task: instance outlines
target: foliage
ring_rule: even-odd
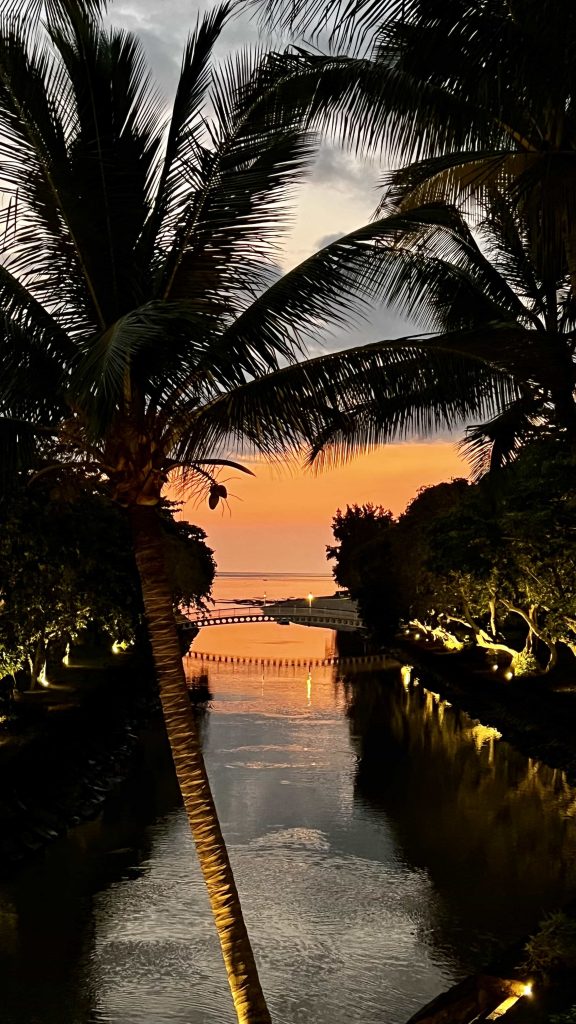
[[[576,920],[565,913],[560,911],[549,915],[543,921],[535,935],[531,936],[525,946],[526,958],[526,968],[530,971],[540,975],[546,975],[576,970]]]
[[[7,674],[23,667],[25,659],[29,660],[34,683],[45,662],[47,646],[57,640],[73,640],[94,619],[115,639],[130,638],[139,609],[138,591],[134,584],[134,571],[129,554],[128,539],[117,512],[99,497],[93,495],[71,505],[51,498],[44,491],[22,490],[10,500],[4,499],[1,512],[2,526],[0,545],[0,583],[2,598],[2,613],[0,617],[3,656],[0,671]]]
[[[454,206],[438,201],[399,210],[391,200],[383,204],[388,215],[380,220],[381,238],[378,269],[383,302],[417,323],[421,331],[434,332],[427,336],[400,339],[384,348],[405,355],[405,373],[431,365],[449,378],[456,361],[466,360],[471,374],[490,368],[506,375],[516,384],[507,397],[494,395],[499,413],[469,429],[464,449],[471,459],[476,476],[511,462],[521,447],[551,433],[576,437],[576,409],[573,398],[574,376],[571,341],[576,307],[570,297],[570,275],[552,266],[539,266],[528,224],[502,195],[492,195],[484,202],[476,201],[473,215],[466,217]],[[441,413],[443,400],[440,391],[428,391],[428,402]],[[416,408],[425,399],[423,390],[411,396]]]
[[[74,474],[92,473],[107,486],[110,497],[128,510],[165,720],[179,782],[216,921],[238,1019],[269,1020],[208,781],[182,667],[157,513],[168,477],[177,472],[206,491],[212,508],[226,496],[220,469],[235,464],[228,453],[255,450],[269,456],[297,453],[352,417],[369,393],[389,399],[397,414],[386,430],[400,433],[412,419],[401,362],[364,349],[303,362],[305,336],[327,324],[350,322],[379,287],[372,274],[380,228],[372,224],[319,252],[278,280],[275,268],[278,247],[288,223],[294,189],[312,163],[316,143],[297,104],[279,102],[275,61],[247,51],[216,65],[212,54],[232,8],[222,4],[202,15],[186,44],[170,118],[150,79],[143,51],[135,37],[74,13],[47,12],[48,43],[21,18],[0,21],[0,188],[4,190],[3,217],[4,262],[0,274],[0,471],[8,479],[50,446],[54,460]],[[490,407],[491,373],[480,382],[464,368],[445,382],[445,421]],[[373,416],[362,422],[361,438],[370,434]]]
[[[576,592],[574,587],[576,510],[571,494],[571,477],[574,470],[574,459],[569,448],[550,444],[527,449],[514,466],[495,479],[487,479],[464,493],[461,505],[450,517],[437,519],[432,529],[433,553],[427,563],[440,579],[447,580],[453,592],[456,609],[452,614],[466,623],[475,633],[477,642],[511,653],[515,674],[538,670],[538,663],[554,667],[557,641],[573,644],[574,638],[570,624],[574,616]],[[517,652],[513,639],[520,629],[526,641],[524,649]],[[505,642],[502,630],[512,637]]]
[[[575,191],[571,172],[575,134],[574,96],[576,89],[573,56],[576,44],[576,21],[570,0],[524,0],[520,5],[491,0],[472,6],[464,0],[426,3],[421,0],[364,0],[321,4],[316,0],[268,0],[271,16],[309,26],[329,23],[335,27],[332,52],[326,55],[298,50],[295,58],[310,77],[311,107],[357,147],[385,148],[395,169],[388,179],[398,193],[423,201],[478,196],[496,185],[529,220],[534,243],[543,260],[558,267],[571,259]],[[338,48],[355,39],[364,42],[357,55],[338,55]]]
[[[512,466],[471,486],[462,479],[423,489],[396,522],[386,513],[385,530],[375,530],[369,542],[365,537],[367,523],[353,510],[334,519],[335,534],[342,546],[329,549],[329,557],[339,559],[337,580],[373,602],[372,619],[389,618],[389,629],[403,621],[415,620],[444,644],[456,648],[464,641],[503,655],[511,662],[512,671],[519,676],[548,671],[555,667],[559,642],[576,654],[576,507],[572,484],[576,470],[575,457],[569,445],[549,442],[526,448]]]
[[[393,522],[392,513],[382,506],[375,506],[369,503],[361,506],[355,505],[346,507],[345,514],[338,509],[332,523],[332,532],[338,545],[327,547],[327,558],[336,562],[332,572],[338,585],[351,591],[356,590],[364,581],[366,572],[370,567],[370,557],[375,545],[388,536]]]
[[[226,495],[220,468],[235,464],[228,454],[255,450],[271,457],[317,450],[329,441],[340,455],[373,441],[489,414],[516,391],[507,374],[454,357],[450,376],[440,373],[433,356],[423,368],[379,344],[304,361],[305,339],[334,324],[351,324],[381,293],[380,262],[382,225],[376,221],[332,243],[278,280],[275,269],[278,247],[289,219],[294,190],[312,164],[316,141],[299,102],[281,100],[287,69],[275,58],[244,52],[215,66],[212,53],[233,8],[225,4],[203,14],[186,44],[170,118],[151,81],[142,49],[133,35],[105,27],[70,6],[65,16],[53,2],[47,12],[48,42],[20,17],[0,21],[0,178],[4,258],[0,273],[0,466],[5,479],[50,447],[55,460],[74,473],[92,473],[107,486],[110,497],[128,510],[167,727],[179,781],[211,899],[238,1017],[269,1021],[210,791],[182,668],[156,513],[169,475],[179,472],[207,491],[212,508]]]
[[[287,221],[293,190],[312,163],[315,139],[297,102],[280,102],[287,69],[274,58],[257,61],[247,54],[209,72],[213,48],[231,12],[226,4],[205,15],[186,45],[169,129],[165,131],[163,106],[153,92],[139,45],[133,37],[78,17],[49,20],[50,45],[39,45],[23,22],[7,20],[0,33],[0,139],[6,256],[0,282],[0,304],[5,316],[0,333],[0,429],[6,473],[49,437],[59,439],[59,457],[97,467],[108,476],[115,496],[125,504],[156,502],[168,474],[179,466],[207,488],[214,503],[223,495],[215,478],[229,446],[255,448],[270,455],[333,444],[339,454],[416,429],[423,431],[490,413],[517,393],[506,372],[453,356],[451,375],[441,374],[432,353],[425,366],[415,367],[412,351],[364,347],[303,362],[304,339],[330,322],[353,323],[369,301],[380,301],[384,288],[383,270],[394,257],[381,240],[394,234],[395,226],[378,220],[335,241],[278,280],[272,264]],[[202,110],[211,104],[215,117],[209,123]],[[98,160],[94,160],[93,139],[98,138]]]
[[[549,1019],[549,1024],[576,1024],[576,1004],[563,1013],[552,1015]]]
[[[203,529],[184,520],[174,518],[173,512],[180,507],[169,502],[164,502],[162,508],[162,526],[164,555],[168,576],[171,583],[174,606],[205,608],[205,600],[210,597],[211,590],[216,570],[216,565],[212,551],[206,544],[206,534]]]
[[[575,376],[571,338],[576,314],[576,190],[574,184],[576,84],[573,55],[576,50],[576,20],[568,2],[529,0],[518,6],[490,0],[473,8],[462,0],[430,4],[417,0],[365,0],[320,4],[315,0],[268,0],[269,16],[284,22],[335,28],[329,54],[299,48],[282,57],[294,103],[298,100],[313,124],[335,133],[355,150],[387,151],[387,163],[395,168],[384,176],[382,198],[376,213],[381,225],[382,249],[376,271],[381,284],[381,299],[434,336],[402,339],[399,346],[407,349],[405,373],[434,359],[448,378],[456,360],[465,356],[476,369],[490,367],[511,374],[518,388],[498,410],[470,431],[468,448],[479,474],[513,459],[518,447],[545,431],[567,432],[576,439]],[[360,49],[352,54],[337,51],[353,39],[362,39]],[[423,391],[412,396],[413,404],[423,400]],[[442,409],[442,397],[436,393],[436,407]]]
[[[357,600],[361,618],[375,639],[382,640],[394,630],[398,619],[398,612],[395,606],[395,591],[391,581],[393,567],[390,540],[394,525],[392,513],[381,506],[367,504],[347,506],[345,513],[338,510],[331,526],[337,545],[327,546],[327,558],[334,561],[333,574],[338,585],[347,589],[353,599]]]
[[[36,484],[5,496],[0,506],[0,675],[12,675],[27,667],[35,684],[52,647],[62,652],[66,644],[75,641],[87,626],[105,632],[114,641],[133,641],[141,618],[141,598],[139,581],[131,548],[129,529],[124,514],[103,495],[95,491],[78,492],[73,500],[66,500],[58,489]],[[172,581],[174,603],[198,604],[209,595],[215,569],[211,551],[204,543],[205,532],[186,522],[176,523],[166,508],[162,521],[167,562]]]
[[[454,588],[446,579],[441,564],[443,550],[455,543],[459,552],[463,549],[461,533],[468,526],[460,523],[460,530],[456,524],[459,512],[468,495],[468,483],[459,478],[449,483],[443,483],[421,489],[400,518],[394,541],[396,556],[398,586],[402,588],[403,597],[402,604],[404,617],[426,617],[431,608],[444,608],[454,600]]]

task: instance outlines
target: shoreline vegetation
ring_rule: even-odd
[[[333,521],[335,544],[327,549],[336,582],[356,600],[367,633],[376,648],[397,656],[406,688],[417,683],[493,729],[521,753],[562,772],[567,783],[576,784],[576,632],[573,542],[575,505],[572,492],[574,457],[568,445],[547,442],[521,453],[512,467],[489,475],[473,485],[461,479],[423,489],[398,519],[382,506],[353,506],[337,513]],[[489,982],[479,976],[448,990],[412,1018],[410,1024],[464,1024],[475,1019],[490,1019],[487,993],[497,978],[518,979],[530,959],[537,984],[534,996],[517,998],[512,989],[500,1005],[507,1020],[561,1024],[575,1019],[576,904],[542,921],[540,929],[495,966]],[[542,959],[530,956],[533,949],[542,951]]]
[[[576,511],[571,482],[576,471],[576,462],[569,444],[547,441],[521,452],[511,467],[473,482],[460,478],[421,489],[398,518],[383,506],[355,505],[337,511],[332,523],[335,543],[326,550],[338,585],[346,589],[358,603],[360,615],[373,641],[386,647],[400,629],[408,627],[448,651],[477,651],[479,660],[489,657],[491,670],[507,679],[549,676],[551,680],[576,674]]]

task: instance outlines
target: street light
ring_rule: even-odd
[[[311,617],[311,610],[313,598],[313,594],[309,593],[307,597],[308,602],[309,606],[309,614]]]

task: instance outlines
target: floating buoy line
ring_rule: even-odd
[[[215,654],[206,652],[192,651],[185,655],[186,660],[193,660],[206,662],[281,667],[293,668],[298,667],[306,668],[336,665],[341,668],[354,667],[382,667],[395,665],[398,663],[383,655],[372,655],[345,657],[334,656],[322,658],[302,658],[296,659]]]

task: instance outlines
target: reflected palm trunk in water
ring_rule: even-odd
[[[340,681],[332,668],[300,669],[212,664],[206,668],[213,699],[203,742],[219,815],[249,916],[248,925],[261,953],[261,974],[275,1020],[343,1024],[356,1020],[402,1024],[424,1003],[470,971],[482,967],[495,951],[533,928],[543,911],[556,907],[576,892],[574,794],[561,774],[524,759],[490,731],[412,683],[406,690],[398,673],[373,672]],[[143,762],[131,783],[111,802],[102,820],[79,830],[44,860],[0,888],[0,963],[4,1020],[20,1024],[225,1024],[232,1014],[199,870],[191,868],[190,843],[166,750],[152,734],[144,746],[154,763]]]

